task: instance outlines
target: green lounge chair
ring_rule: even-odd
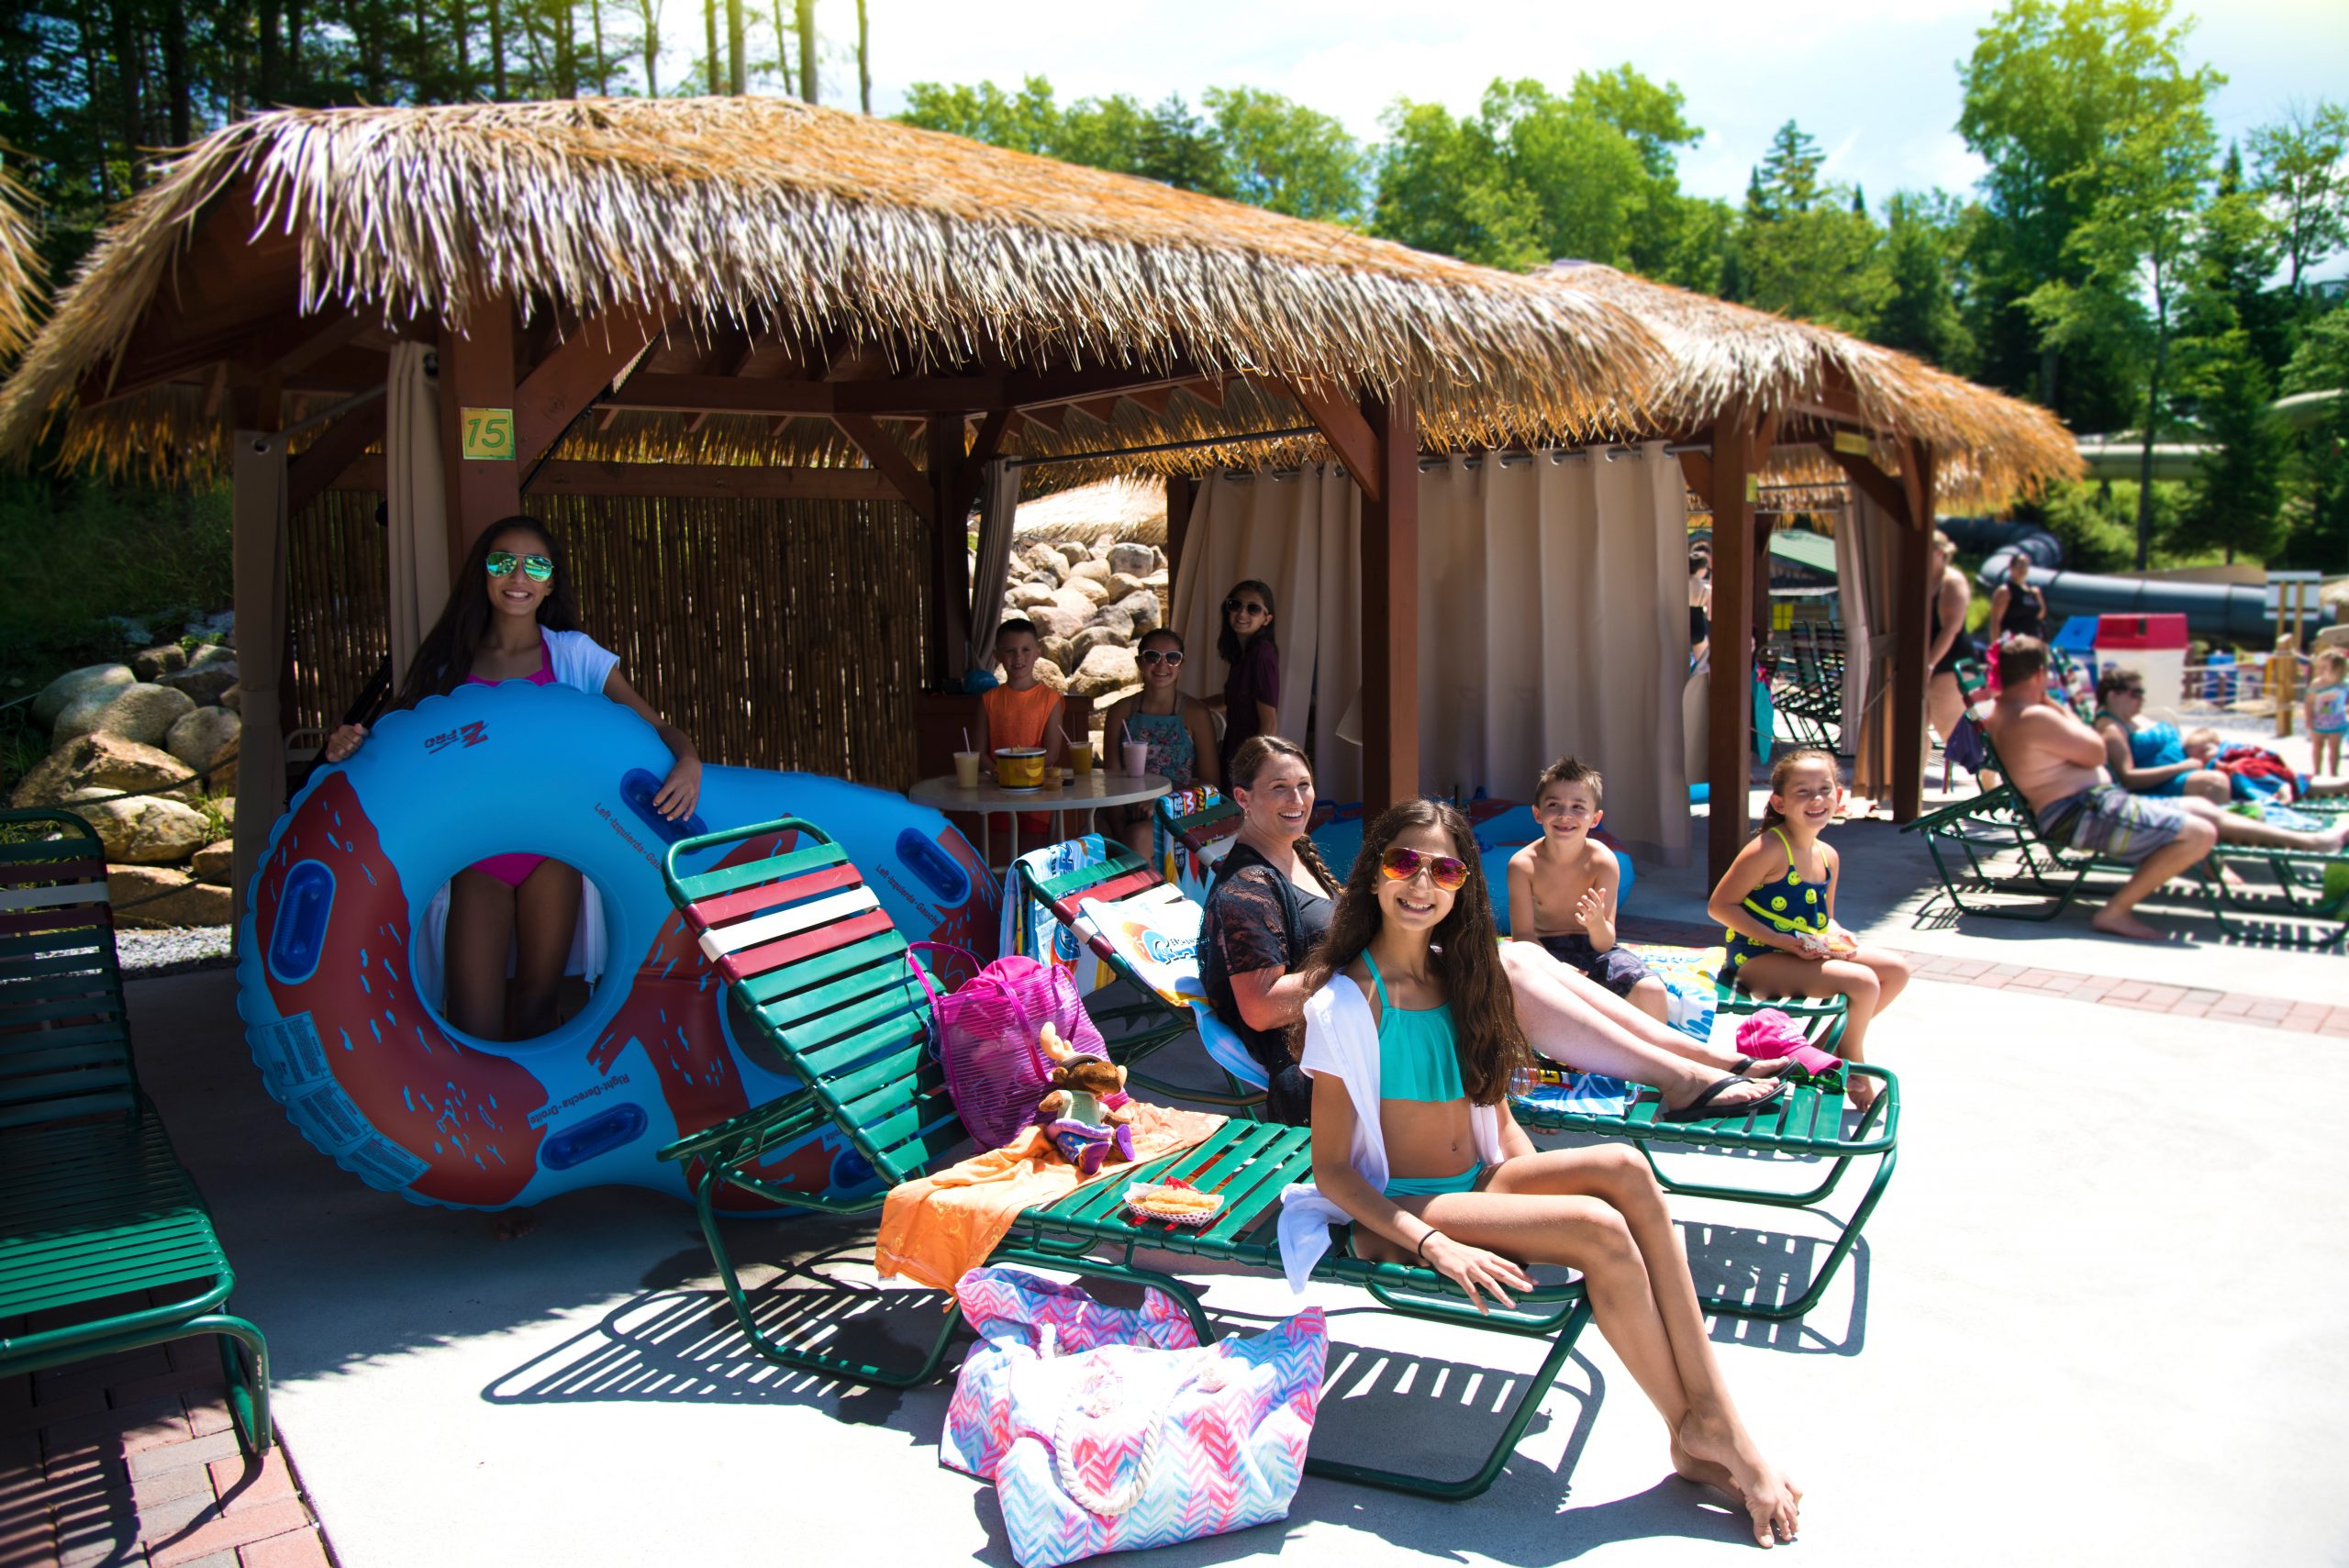
[[[671,895],[767,1041],[801,1079],[800,1089],[668,1146],[661,1157],[685,1163],[702,1229],[742,1331],[759,1353],[780,1363],[873,1385],[908,1386],[931,1378],[943,1364],[957,1319],[942,1312],[927,1352],[914,1367],[886,1367],[786,1340],[760,1322],[718,1220],[715,1200],[731,1190],[791,1209],[845,1215],[875,1213],[882,1196],[840,1198],[780,1185],[759,1175],[762,1152],[829,1122],[890,1185],[948,1165],[968,1141],[929,1046],[927,1006],[903,941],[841,850],[812,824],[792,819],[682,840],[669,849],[663,864]],[[1230,1120],[1199,1148],[1142,1164],[1021,1216],[992,1258],[1162,1288],[1184,1306],[1204,1342],[1215,1332],[1197,1294],[1176,1275],[1141,1261],[1143,1252],[1169,1253],[1264,1273],[1280,1272],[1275,1229],[1281,1189],[1310,1175],[1308,1130]],[[1384,1307],[1414,1318],[1528,1337],[1548,1344],[1491,1451],[1467,1477],[1436,1477],[1310,1459],[1315,1474],[1446,1498],[1473,1496],[1493,1484],[1590,1316],[1579,1281],[1520,1293],[1517,1310],[1479,1315],[1450,1282],[1431,1270],[1364,1262],[1332,1251],[1315,1269],[1315,1277],[1361,1286]],[[1174,1176],[1226,1198],[1220,1217],[1197,1231],[1129,1218],[1120,1198],[1126,1182]],[[784,832],[790,849],[753,862],[695,873],[707,851]]]
[[[197,1335],[217,1336],[237,1437],[250,1453],[271,1445],[266,1342],[252,1323],[222,1311],[236,1280],[201,1197],[135,1077],[101,843],[85,822],[60,812],[0,812],[0,1320],[39,1318],[46,1326],[0,1335],[0,1376],[33,1372]]]

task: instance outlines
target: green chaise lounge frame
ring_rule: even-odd
[[[871,1385],[908,1387],[939,1374],[959,1318],[945,1311],[918,1365],[891,1368],[786,1341],[760,1322],[721,1228],[717,1203],[737,1193],[793,1210],[851,1216],[876,1214],[885,1188],[950,1165],[969,1143],[930,1046],[927,1002],[904,942],[841,849],[812,823],[788,819],[685,840],[669,848],[663,865],[671,895],[766,1041],[801,1078],[799,1089],[667,1146],[661,1157],[684,1164],[700,1225],[741,1330],[760,1354],[779,1363]],[[1277,1275],[1281,1268],[1275,1231],[1281,1189],[1311,1174],[1308,1130],[1232,1119],[1195,1150],[1146,1162],[1022,1215],[991,1258],[1161,1288],[1185,1307],[1204,1343],[1215,1334],[1199,1295],[1177,1275],[1142,1261],[1142,1253],[1174,1254]],[[1493,1448],[1466,1477],[1434,1477],[1311,1458],[1308,1469],[1329,1477],[1449,1499],[1477,1496],[1497,1479],[1540,1402],[1567,1362],[1591,1311],[1580,1280],[1520,1292],[1517,1310],[1480,1315],[1451,1283],[1431,1270],[1362,1261],[1332,1248],[1313,1276],[1361,1287],[1384,1307],[1414,1318],[1547,1341]],[[829,1124],[872,1165],[883,1188],[862,1196],[800,1190],[760,1175],[763,1154]],[[1120,1198],[1128,1181],[1180,1177],[1227,1200],[1219,1218],[1197,1231],[1128,1218]],[[778,834],[790,848],[755,862],[695,873],[710,851]]]
[[[0,1334],[0,1376],[29,1373],[205,1334],[217,1337],[238,1440],[256,1455],[271,1445],[266,1341],[251,1322],[223,1311],[236,1280],[197,1187],[184,1169],[135,1075],[101,841],[82,819],[61,812],[0,812],[0,1320],[26,1319],[23,1330]]]

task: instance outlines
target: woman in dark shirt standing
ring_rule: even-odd
[[[2017,549],[2009,556],[2007,578],[1993,594],[1988,620],[1993,638],[2021,635],[2044,639],[2048,635],[2046,604],[2043,592],[2028,582],[2032,559]]]
[[[1222,702],[1226,728],[1217,749],[1224,777],[1231,779],[1233,760],[1248,740],[1277,731],[1280,694],[1278,653],[1273,629],[1275,609],[1273,593],[1264,582],[1251,579],[1236,584],[1222,605],[1224,626],[1218,639],[1217,650],[1229,667]]]
[[[1207,900],[1201,946],[1201,977],[1212,1006],[1268,1073],[1270,1113],[1284,1124],[1303,1125],[1310,1118],[1311,1085],[1288,1049],[1288,1028],[1301,1017],[1306,992],[1299,971],[1328,929],[1339,880],[1330,873],[1306,832],[1315,802],[1310,767],[1299,748],[1276,736],[1259,735],[1239,749],[1225,777],[1244,820],[1233,846],[1218,866]]]

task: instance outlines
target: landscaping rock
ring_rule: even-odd
[[[142,744],[153,745],[161,741],[174,721],[198,706],[189,695],[158,684],[133,684],[128,685],[99,688],[76,700],[60,715],[52,729],[52,746],[91,732],[117,735]]]
[[[139,864],[108,865],[106,880],[117,922],[141,928],[226,925],[231,919],[232,897],[228,886],[200,882],[185,873],[172,868]]]
[[[1146,575],[1157,566],[1157,550],[1149,545],[1137,543],[1120,543],[1112,545],[1107,553],[1107,564],[1110,572],[1140,578]]]
[[[176,643],[166,643],[145,650],[133,656],[131,666],[139,682],[153,682],[160,675],[184,668],[187,663],[187,651]]]
[[[1103,606],[1093,617],[1085,631],[1079,634],[1080,640],[1086,637],[1095,637],[1095,646],[1105,640],[1119,646],[1130,646],[1136,634],[1132,617],[1128,611],[1113,606]]]
[[[1052,637],[1041,639],[1040,645],[1042,660],[1052,664],[1055,668],[1063,671],[1074,668],[1078,659],[1073,651],[1076,644],[1074,638]]]
[[[227,795],[212,802],[211,808],[221,819],[224,826],[234,828],[236,798],[233,795]]]
[[[100,834],[109,861],[142,864],[179,863],[214,838],[204,815],[179,801],[151,796],[88,802],[84,797],[109,792],[79,790],[65,805]]]
[[[1013,587],[1007,595],[1007,606],[1023,613],[1033,606],[1052,603],[1056,587],[1030,582]]]
[[[240,684],[230,687],[221,695],[218,700],[221,706],[240,714],[243,693]]]
[[[1138,638],[1164,623],[1157,595],[1145,588],[1116,601],[1111,607],[1125,613],[1130,619],[1133,637]]]
[[[61,715],[76,700],[102,688],[128,686],[138,679],[128,665],[110,662],[83,667],[56,677],[35,697],[29,711],[34,724],[45,728],[52,728]]]
[[[217,612],[211,616],[190,621],[184,628],[186,635],[230,648],[234,647],[235,613],[233,609]]]
[[[236,655],[233,649],[214,642],[198,646],[188,654],[185,668],[195,669],[216,664],[235,662]]]
[[[1067,690],[1074,695],[1095,698],[1140,682],[1139,668],[1131,651],[1105,644],[1091,648],[1069,681]]]
[[[1036,628],[1040,641],[1055,638],[1066,638],[1074,634],[1083,624],[1090,608],[1089,604],[1084,612],[1065,608],[1057,603],[1031,606],[1027,617]]]
[[[10,806],[22,810],[61,804],[79,793],[109,794],[153,789],[184,778],[190,771],[174,754],[107,734],[91,734],[71,740],[28,771],[11,795]],[[194,785],[183,784],[167,792],[172,797],[184,800],[195,795]]]
[[[1072,568],[1071,576],[1072,582],[1077,579],[1090,579],[1101,582],[1105,586],[1111,573],[1111,569],[1106,561],[1097,558],[1089,557],[1078,562]]]
[[[1064,541],[1053,546],[1053,550],[1073,568],[1086,560],[1088,552],[1085,546],[1071,541]]]
[[[200,848],[191,859],[191,868],[198,881],[223,885],[228,885],[233,873],[234,840],[225,839]]]
[[[1088,608],[1108,602],[1113,595],[1107,582],[1101,579],[1084,576],[1074,576],[1060,592],[1057,602],[1073,606],[1076,601],[1083,600]]]
[[[1060,664],[1051,659],[1040,658],[1033,669],[1038,681],[1053,690],[1065,695],[1070,688],[1070,681]]]
[[[1139,577],[1121,573],[1113,573],[1107,582],[1110,600],[1121,599],[1138,592],[1148,592],[1148,584]]]
[[[205,662],[192,662],[187,669],[161,675],[156,683],[164,687],[184,693],[199,706],[217,704],[227,691],[239,684],[240,674],[233,655],[219,650],[226,657]]]
[[[237,755],[241,726],[240,716],[221,706],[197,708],[176,720],[165,738],[164,748],[191,769],[207,773],[203,784],[211,789],[224,788],[234,782],[228,770],[219,766]]]

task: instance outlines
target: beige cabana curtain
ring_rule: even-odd
[[[1891,782],[1885,770],[1889,752],[1887,698],[1892,624],[1891,572],[1899,524],[1854,485],[1848,516],[1835,532],[1835,547],[1841,609],[1846,641],[1846,662],[1842,697],[1842,743],[1854,758],[1851,785],[1854,794],[1874,801],[1889,795]]]
[[[281,729],[279,684],[285,632],[286,455],[282,437],[239,429],[232,443],[232,576],[242,699],[233,845],[235,913],[240,924],[247,893],[285,800],[284,738]]]
[[[1019,472],[1006,461],[998,458],[986,464],[981,493],[978,545],[973,568],[968,659],[971,669],[990,670],[996,665],[995,639],[1003,617],[1003,604],[1019,490]]]
[[[437,382],[431,369],[431,351],[422,344],[402,341],[392,348],[386,380],[386,540],[388,555],[389,647],[395,688],[403,679],[421,640],[447,605],[450,572],[446,515],[446,495]]]
[[[1687,778],[1678,715],[1686,666],[1686,566],[1680,467],[1653,443],[1617,456],[1553,453],[1472,465],[1460,457],[1419,475],[1421,613],[1419,646],[1423,789],[1524,799],[1547,762],[1571,751],[1608,774],[1608,827],[1632,850],[1675,863],[1689,852]],[[1219,690],[1225,668],[1211,653],[1226,590],[1244,576],[1268,581],[1277,601],[1283,677],[1282,729],[1299,739],[1308,700],[1316,712],[1310,745],[1323,795],[1341,801],[1361,797],[1361,750],[1335,733],[1359,685],[1361,636],[1384,634],[1360,623],[1359,494],[1341,467],[1219,476],[1200,485],[1186,542],[1174,618],[1190,648],[1208,652],[1186,663],[1185,689],[1202,695]]]

